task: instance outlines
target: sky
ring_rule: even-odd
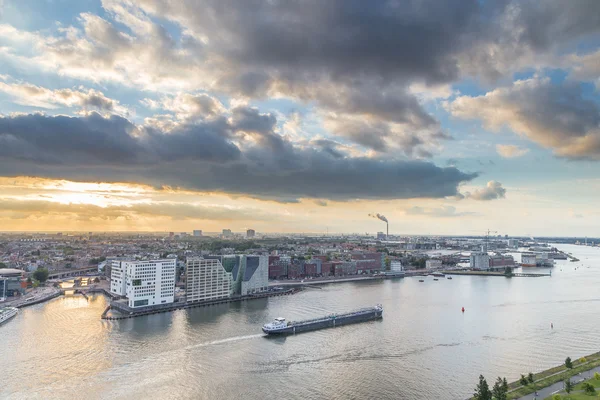
[[[385,223],[368,215],[379,213],[388,217],[390,234],[482,235],[488,229],[499,234],[538,236],[600,236],[600,210],[596,207],[600,191],[600,2],[596,0],[510,0],[494,1],[472,0],[294,0],[0,0],[0,231],[209,231],[254,229],[259,232],[362,233],[385,231]]]

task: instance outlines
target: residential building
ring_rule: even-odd
[[[129,307],[133,308],[172,303],[174,302],[175,275],[176,267],[176,259],[165,259],[161,260],[131,261],[113,261],[111,273],[111,292],[118,295],[127,297]]]
[[[441,268],[442,266],[442,260],[438,259],[427,259],[426,262],[426,269],[430,269]]]
[[[254,238],[255,236],[255,230],[251,229],[248,229],[246,233],[246,237],[249,238]]]
[[[186,302],[193,302],[210,300],[229,297],[232,293],[232,273],[226,271],[219,259],[188,258],[186,262]]]
[[[470,267],[474,269],[484,270],[488,270],[490,265],[489,261],[489,257],[488,253],[484,252],[472,252],[470,256]]]
[[[219,255],[215,256],[206,256],[205,259],[216,259],[220,261],[226,271],[232,273],[232,292],[236,295],[246,295],[264,291],[268,289],[269,264],[268,260],[268,256],[248,255]]]

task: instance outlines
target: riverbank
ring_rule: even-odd
[[[508,399],[515,399],[524,400],[533,399],[536,391],[542,396],[548,396],[558,389],[545,390],[555,384],[559,383],[558,390],[564,380],[595,369],[600,367],[600,351],[573,361],[573,368],[569,369],[564,364],[533,374],[534,382],[527,385],[522,385],[519,380],[509,384]],[[522,374],[527,376],[528,371],[523,371]]]

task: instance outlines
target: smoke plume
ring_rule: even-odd
[[[369,214],[370,217],[376,218],[387,223],[389,222],[387,218],[383,215],[376,213],[378,214]]]

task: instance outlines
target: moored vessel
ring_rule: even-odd
[[[18,313],[18,309],[13,307],[8,307],[0,309],[0,325],[4,324],[6,322],[17,315]]]
[[[382,318],[383,309],[381,305],[376,305],[378,306],[365,308],[341,314],[335,314],[313,319],[301,321],[288,321],[284,318],[277,318],[271,323],[263,325],[262,329],[264,333],[272,335],[277,335],[294,334],[314,330],[331,328],[343,325],[368,321]]]

